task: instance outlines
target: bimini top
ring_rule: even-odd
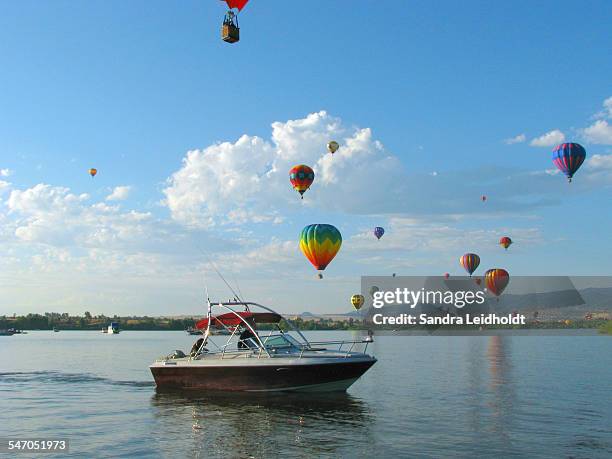
[[[268,312],[259,312],[255,313],[248,311],[243,311],[239,312],[230,312],[211,317],[211,326],[220,327],[224,326],[227,327],[234,327],[240,325],[245,320],[251,319],[257,323],[278,323],[282,320],[282,316],[276,313]],[[208,325],[208,318],[204,318],[196,323],[196,329],[205,329]]]

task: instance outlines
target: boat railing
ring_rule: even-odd
[[[372,342],[372,339],[367,338],[360,340],[349,340],[327,341],[317,341],[319,342],[311,341],[310,344],[310,349],[322,346],[338,346],[337,351],[342,353],[344,345],[351,345],[344,351],[347,358],[356,346],[356,345],[366,343],[363,352],[364,354],[367,350],[368,344]]]

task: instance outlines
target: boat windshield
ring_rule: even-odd
[[[282,335],[273,335],[266,338],[264,342],[265,346],[269,349],[276,348],[274,349],[283,348],[300,348],[301,344],[295,339],[289,335],[284,334]]]

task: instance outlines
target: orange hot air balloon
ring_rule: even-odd
[[[501,295],[508,284],[510,279],[509,274],[506,270],[499,268],[493,268],[495,269],[490,269],[484,274],[485,283],[487,290],[497,297]]]
[[[510,237],[505,236],[501,238],[500,239],[499,244],[505,249],[507,250],[508,248],[513,242]]]
[[[90,174],[92,178],[96,176],[97,172],[97,169],[93,168],[90,168],[89,170],[89,174]]]

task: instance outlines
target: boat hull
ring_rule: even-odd
[[[317,392],[344,391],[349,387],[375,363],[376,359],[370,357],[356,361],[351,360],[320,363],[280,364],[250,365],[213,365],[209,366],[197,365],[154,365],[150,367],[158,389],[206,390],[223,391],[246,391],[267,392],[284,391]]]

